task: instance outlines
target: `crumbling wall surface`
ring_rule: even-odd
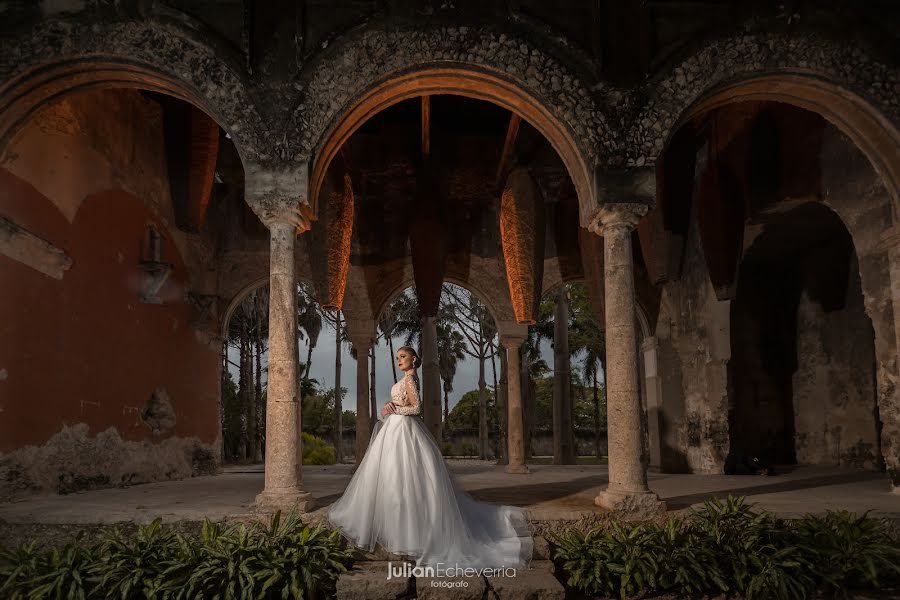
[[[188,448],[215,446],[219,429],[218,406],[222,341],[198,335],[197,320],[202,313],[190,298],[196,272],[189,259],[199,255],[176,242],[184,237],[173,224],[161,131],[154,130],[151,107],[135,91],[119,96],[95,95],[96,107],[80,97],[51,110],[23,130],[0,174],[3,217],[26,234],[15,239],[38,239],[68,260],[55,272],[0,250],[0,438],[2,496],[40,490],[64,490],[191,475],[194,471]],[[172,267],[165,279],[153,286],[147,271],[150,226],[162,236],[161,261]],[[77,426],[84,434],[54,437]]]
[[[694,215],[687,238],[682,278],[664,284],[656,332],[660,347],[658,365],[662,381],[661,416],[660,428],[663,439],[663,467],[672,470],[685,470],[695,473],[721,473],[729,450],[728,411],[728,362],[730,358],[730,302],[717,300],[709,278]]]
[[[45,443],[39,446],[29,445],[6,454],[0,454],[0,502],[10,501],[35,493],[68,493],[90,489],[127,485],[216,473],[219,467],[217,450],[195,437],[170,437],[159,441],[148,439],[135,441],[123,440],[116,429],[111,427],[92,436],[88,424],[81,423],[73,426],[65,426]]]
[[[891,199],[880,178],[864,155],[839,130],[829,125],[824,133],[821,154],[824,202],[838,214],[852,236],[858,260],[865,311],[871,321],[874,334],[875,371],[878,414],[882,427],[880,437],[881,452],[896,490],[900,484],[900,392],[897,387],[898,369],[892,288],[892,265],[890,245],[884,238],[892,223]]]
[[[828,312],[805,292],[800,297],[797,320],[797,345],[798,367],[793,376],[793,400],[796,458],[798,463],[875,468],[879,454],[875,415],[875,381],[874,332],[863,308],[858,265],[853,255],[850,270],[851,279],[844,308]]]

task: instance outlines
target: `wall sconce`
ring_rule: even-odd
[[[161,299],[156,295],[159,291],[171,272],[173,265],[162,260],[162,245],[165,238],[152,225],[148,225],[148,251],[146,259],[142,243],[139,263],[139,267],[147,276],[143,281],[139,298],[142,303],[161,304]]]

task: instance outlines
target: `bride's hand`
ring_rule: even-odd
[[[381,416],[383,417],[387,415],[388,414],[393,414],[395,411],[394,404],[390,402],[389,402],[384,405],[384,406],[381,412]]]

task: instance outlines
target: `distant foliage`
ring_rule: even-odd
[[[305,432],[302,433],[303,456],[303,465],[332,465],[336,463],[336,455],[334,447],[322,439]]]
[[[554,538],[553,557],[566,573],[568,586],[593,596],[626,598],[654,594],[673,593],[680,597],[726,594],[752,599],[789,599],[815,597],[818,593],[836,597],[854,589],[878,590],[900,584],[900,543],[891,536],[887,522],[843,511],[827,513],[824,517],[810,515],[792,522],[779,519],[769,513],[753,511],[743,498],[730,496],[724,501],[712,499],[683,519],[671,517],[662,523],[604,524],[585,532],[573,528]]]

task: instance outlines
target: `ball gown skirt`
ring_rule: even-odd
[[[342,528],[342,535],[360,547],[373,551],[377,542],[390,552],[415,558],[417,566],[476,568],[525,567],[532,558],[533,540],[523,509],[512,506],[488,504],[474,500],[462,490],[449,471],[442,455],[422,419],[416,416],[391,414],[376,423],[367,451],[342,497],[329,508],[327,517],[331,524]]]

